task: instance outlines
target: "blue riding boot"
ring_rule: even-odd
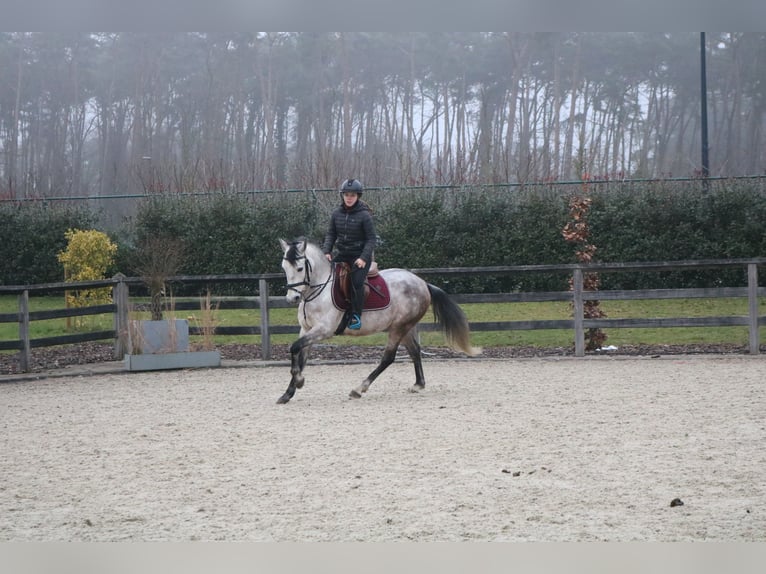
[[[353,330],[357,330],[361,329],[362,325],[360,316],[356,313],[353,313],[350,320],[348,325],[348,329]]]

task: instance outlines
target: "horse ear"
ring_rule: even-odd
[[[285,252],[286,252],[289,247],[289,245],[284,239],[280,238],[279,239],[280,245],[284,253]]]

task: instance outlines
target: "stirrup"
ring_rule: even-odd
[[[360,329],[362,325],[360,316],[358,314],[354,313],[352,315],[348,325],[348,329],[353,330],[358,330]]]

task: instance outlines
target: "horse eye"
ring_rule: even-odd
[[[301,272],[303,271],[303,267],[299,267],[301,266],[297,267],[296,266],[296,271]]]

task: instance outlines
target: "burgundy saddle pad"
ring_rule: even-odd
[[[386,282],[380,274],[377,273],[372,275],[368,275],[365,287],[367,294],[364,305],[364,310],[371,310],[382,309],[388,307],[390,303],[390,293]],[[333,282],[332,297],[335,307],[341,310],[346,310],[350,308],[350,302],[347,298],[342,289],[341,280],[337,280]],[[336,277],[340,278],[345,274],[341,268],[342,264],[336,264]]]

